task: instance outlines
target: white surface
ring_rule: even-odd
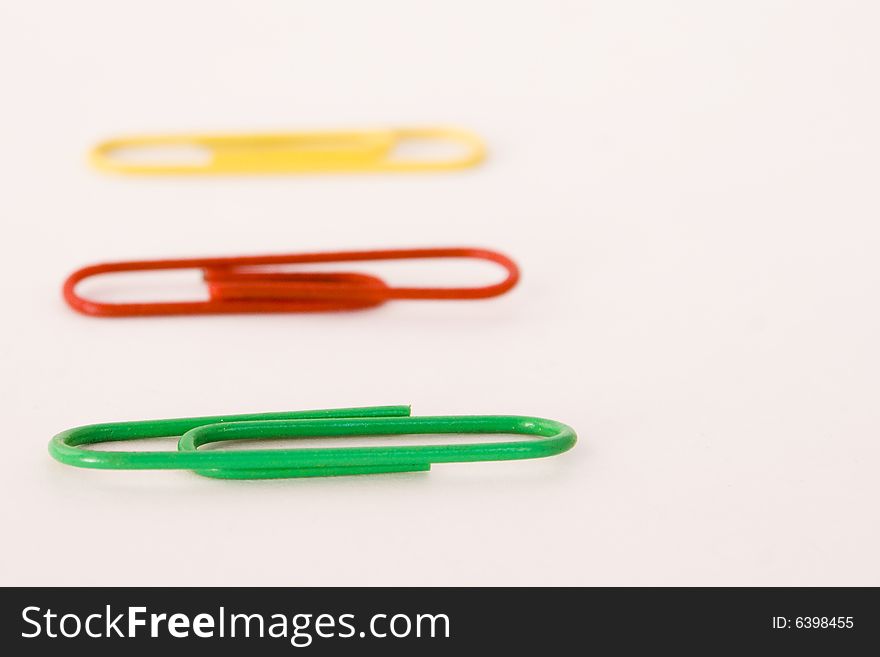
[[[877,78],[880,8],[866,2],[389,2],[6,2],[0,7],[2,299],[0,398],[3,412],[1,584],[880,584],[878,348],[880,112]],[[64,467],[47,457],[46,442],[58,430],[94,421],[411,402],[419,414],[508,413],[543,415],[574,425],[582,442],[563,457],[518,463],[438,466],[425,475],[241,483],[210,481],[186,472],[100,472]],[[482,303],[398,303],[354,315],[101,320],[76,315],[60,301],[60,283],[74,267],[101,260],[443,244],[485,244],[519,259],[525,279],[511,295]],[[83,156],[97,139],[130,132],[333,128],[435,124],[463,125],[484,135],[492,152],[484,167],[462,174],[147,180],[105,176],[89,170]]]

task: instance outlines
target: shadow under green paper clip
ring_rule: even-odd
[[[104,469],[190,469],[203,476],[225,479],[260,479],[351,475],[427,471],[435,463],[513,460],[547,457],[564,452],[574,446],[577,436],[571,427],[552,420],[521,416],[455,416],[411,417],[409,406],[385,406],[157,420],[89,425],[68,430],[57,435],[48,443],[51,456],[62,463],[78,467]],[[433,445],[252,450],[199,449],[209,444],[228,441],[303,438],[408,435],[414,434],[516,434],[533,436],[537,439],[499,442]],[[177,452],[125,451],[96,451],[81,448],[99,443],[179,436]]]

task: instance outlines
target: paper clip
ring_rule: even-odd
[[[62,463],[77,467],[101,469],[188,469],[204,476],[223,479],[266,479],[428,471],[434,463],[518,460],[553,456],[572,449],[577,439],[573,428],[556,421],[524,416],[458,416],[410,417],[410,406],[375,407],[236,415],[100,424],[70,429],[55,436],[48,445],[51,456]],[[419,434],[513,434],[532,436],[534,440],[432,445],[317,448],[253,450],[249,449],[199,449],[209,444],[230,441],[332,437],[412,435]],[[81,448],[93,444],[179,435],[178,451],[97,451]]]
[[[410,128],[340,132],[329,132],[204,135],[191,134],[124,137],[101,142],[91,152],[91,162],[99,169],[118,173],[137,174],[324,173],[335,172],[413,172],[463,169],[478,164],[485,157],[485,148],[481,138],[469,132],[453,128]],[[463,151],[459,154],[444,158],[404,158],[395,155],[394,151],[408,142],[436,142],[437,146],[457,146]],[[164,150],[166,162],[154,161],[149,157],[161,155]],[[172,156],[175,150],[182,152],[184,159],[178,162]]]
[[[430,248],[238,257],[138,261],[98,264],[81,268],[68,277],[63,288],[63,295],[69,306],[83,314],[106,317],[195,314],[311,312],[320,312],[364,309],[380,305],[392,299],[432,299],[437,300],[482,299],[501,295],[515,286],[519,278],[519,268],[509,257],[493,251],[473,248]],[[290,272],[282,266],[298,264],[432,258],[476,258],[496,263],[506,270],[508,276],[501,282],[480,287],[391,287],[380,278],[367,274],[344,272]],[[86,278],[110,273],[201,268],[210,298],[204,301],[114,303],[94,301],[78,296],[76,286]]]

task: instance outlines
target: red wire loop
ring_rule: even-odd
[[[436,248],[432,249],[406,249],[305,254],[122,262],[91,265],[78,270],[69,276],[63,287],[64,298],[73,309],[88,315],[108,317],[190,314],[300,312],[320,312],[364,309],[380,305],[391,299],[481,299],[501,295],[515,286],[519,278],[519,270],[515,262],[503,254],[479,248]],[[378,277],[360,273],[338,272],[307,272],[271,271],[272,266],[315,263],[416,259],[473,258],[494,262],[506,270],[508,276],[499,283],[478,287],[391,287]],[[76,284],[89,277],[110,273],[201,268],[209,294],[208,301],[114,303],[92,301],[76,294]]]

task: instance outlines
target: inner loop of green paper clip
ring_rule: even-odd
[[[568,426],[552,420],[521,416],[460,416],[410,417],[410,406],[388,406],[160,420],[92,425],[68,430],[54,437],[49,446],[50,454],[62,463],[80,467],[106,469],[190,469],[204,476],[226,479],[262,479],[426,471],[435,463],[511,460],[547,457],[569,450],[576,442],[575,432]],[[432,445],[279,449],[198,449],[205,445],[229,441],[366,436],[394,436],[415,434],[517,434],[531,436],[536,439],[499,442]],[[95,451],[81,448],[92,444],[180,435],[177,452]]]

